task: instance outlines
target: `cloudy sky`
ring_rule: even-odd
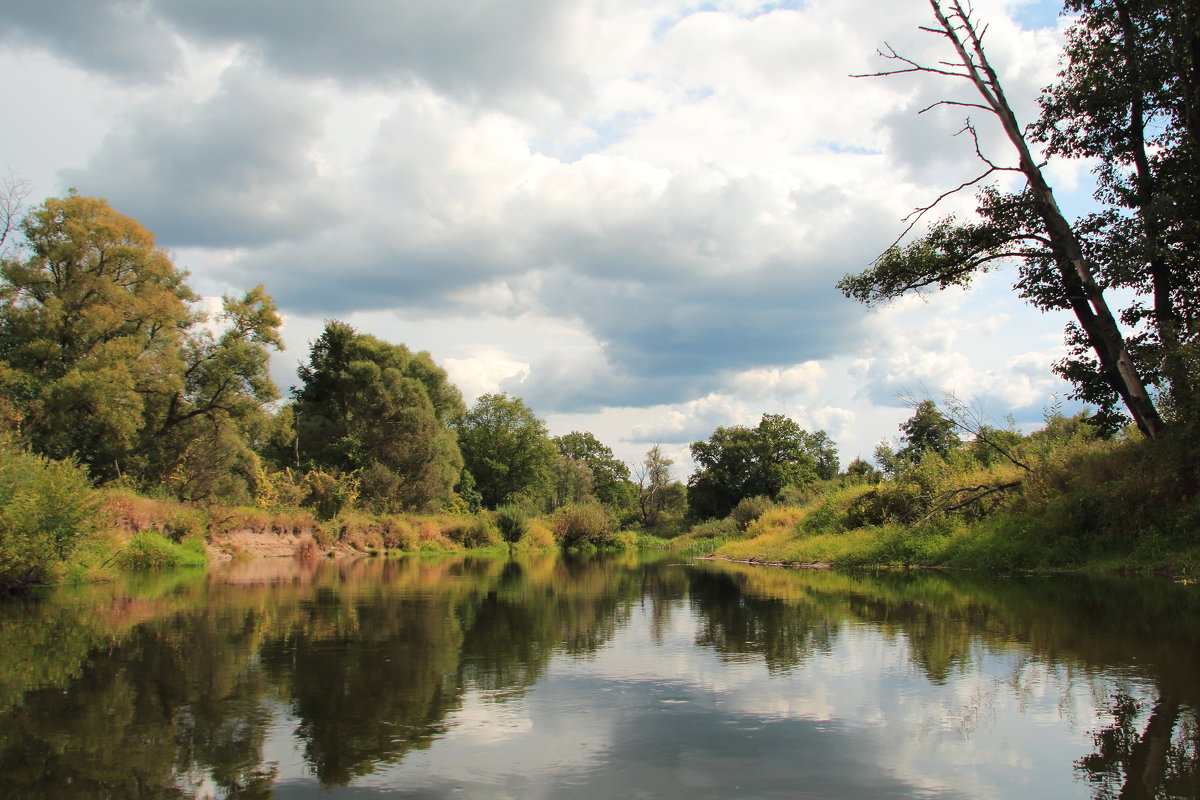
[[[950,57],[938,39],[916,29],[932,21],[926,0],[569,0],[57,0],[1,0],[0,169],[30,183],[33,203],[74,188],[142,221],[208,297],[264,284],[285,312],[287,350],[273,359],[273,374],[285,393],[325,319],[345,319],[361,331],[433,353],[471,401],[485,391],[522,396],[556,434],[589,429],[630,462],[659,442],[687,473],[687,444],[721,425],[756,423],[762,413],[783,413],[836,439],[844,461],[869,452],[910,414],[900,397],[958,395],[999,423],[1007,413],[1032,424],[1066,387],[1050,376],[1066,319],[1029,310],[1010,292],[1011,274],[992,274],[972,289],[866,309],[841,297],[833,285],[844,273],[862,270],[902,231],[905,213],[979,172],[971,144],[959,135],[964,109],[917,110],[969,87],[927,77],[851,78],[886,66],[875,53],[883,43],[929,61]],[[1055,76],[1064,21],[1048,0],[976,0],[991,53],[1024,120],[1032,119],[1037,91]],[[1067,209],[1087,204],[1087,167],[1052,163],[1050,176]],[[999,161],[1009,153],[984,119],[984,146]],[[945,211],[970,211],[970,195],[947,203]]]

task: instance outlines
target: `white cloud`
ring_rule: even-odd
[[[763,412],[785,413],[856,447],[894,432],[897,389],[953,390],[1026,409],[1057,384],[1047,372],[1058,348],[1060,324],[1022,311],[1003,282],[983,283],[975,300],[953,292],[869,315],[832,288],[842,274],[863,269],[899,233],[903,214],[976,171],[969,142],[954,138],[963,110],[915,111],[964,87],[925,78],[851,79],[888,65],[873,54],[885,41],[918,58],[937,60],[940,41],[915,29],[929,20],[923,4],[881,6],[876,0],[811,1],[790,9],[744,0],[695,5],[671,0],[484,0],[467,16],[454,6],[317,2],[300,16],[268,2],[73,2],[80,25],[29,5],[0,38],[0,62],[12,66],[0,100],[23,123],[0,130],[0,151],[45,194],[74,187],[105,197],[155,230],[203,293],[238,292],[262,281],[286,311],[288,351],[273,367],[285,387],[325,318],[345,318],[361,330],[433,352],[469,398],[496,389],[520,394],[554,423],[585,427],[631,455],[660,439],[686,458],[686,444],[720,425],[755,424]],[[1024,119],[1032,118],[1037,88],[1055,73],[1060,28],[1019,29],[1009,16],[1031,4],[978,0],[978,14],[989,21],[989,48]],[[1078,166],[1052,163],[1050,172],[1066,191],[1087,191]],[[980,126],[988,152],[1004,153],[998,131]],[[969,195],[948,200],[945,211],[971,209]],[[121,19],[121,35],[98,40]]]

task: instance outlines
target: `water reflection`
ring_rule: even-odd
[[[0,605],[0,797],[286,797],[383,795],[559,797],[586,791],[596,796],[1081,797],[1199,797],[1200,611],[1196,588],[1166,582],[1069,578],[984,580],[938,574],[849,575],[703,563],[647,562],[628,556],[617,559],[430,559],[252,562],[209,573],[176,573],[131,584],[65,589]]]

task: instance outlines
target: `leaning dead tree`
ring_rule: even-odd
[[[895,68],[856,77],[877,77],[913,73],[937,75],[970,81],[982,102],[941,101],[926,108],[944,105],[983,110],[995,116],[1017,154],[1017,167],[998,165],[984,155],[974,126],[969,120],[963,130],[973,137],[977,156],[987,167],[981,175],[939,196],[933,203],[914,212],[902,237],[929,211],[948,196],[977,184],[997,172],[1020,172],[1024,177],[1037,231],[1008,239],[1034,239],[1044,248],[1052,265],[1061,296],[1073,312],[1090,348],[1095,352],[1102,373],[1121,399],[1141,431],[1150,438],[1160,438],[1165,426],[1129,353],[1123,335],[1097,281],[1078,234],[1062,213],[1035,157],[983,46],[987,27],[976,24],[971,7],[958,0],[929,0],[938,27],[922,26],[922,30],[945,38],[953,47],[957,60],[925,64],[904,56],[887,45],[880,55],[901,65]],[[978,250],[952,266],[960,270],[952,280],[936,273],[898,287],[893,279],[870,272],[844,279],[839,285],[846,293],[864,300],[874,296],[893,296],[914,286],[960,282],[965,273],[1000,255],[1029,256],[1025,253],[996,253],[994,247],[991,255],[981,258]]]

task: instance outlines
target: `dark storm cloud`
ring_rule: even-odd
[[[224,247],[260,245],[288,237],[306,234],[334,221],[333,186],[321,181],[309,149],[320,132],[320,116],[310,96],[282,82],[241,70],[226,71],[219,91],[200,105],[177,108],[150,105],[127,118],[101,145],[83,169],[63,170],[64,182],[83,193],[105,196],[115,208],[137,218],[166,245]]]
[[[104,73],[120,79],[137,82],[157,79],[179,64],[179,51],[167,25],[151,11],[146,3],[133,0],[102,2],[95,0],[9,0],[3,7],[3,20],[0,24],[0,43],[20,48],[46,48],[61,58],[86,70]]]
[[[342,0],[337,3],[288,0],[158,0],[156,9],[185,35],[252,46],[269,63],[289,74],[330,78],[351,83],[385,83],[415,75],[432,86],[453,93],[497,94],[515,85],[533,84],[555,95],[582,87],[582,77],[566,67],[575,5],[554,0],[461,0],[452,4],[420,2],[380,3],[374,0]]]
[[[461,97],[494,98],[531,90],[561,99],[587,92],[587,82],[574,59],[575,23],[581,8],[554,0],[465,0],[456,3],[284,0],[16,0],[6,3],[0,41],[15,46],[45,48],[67,62],[124,81],[149,82],[162,80],[180,65],[180,49],[176,36],[185,41],[238,46],[285,74],[355,85],[389,85],[415,81]]]

